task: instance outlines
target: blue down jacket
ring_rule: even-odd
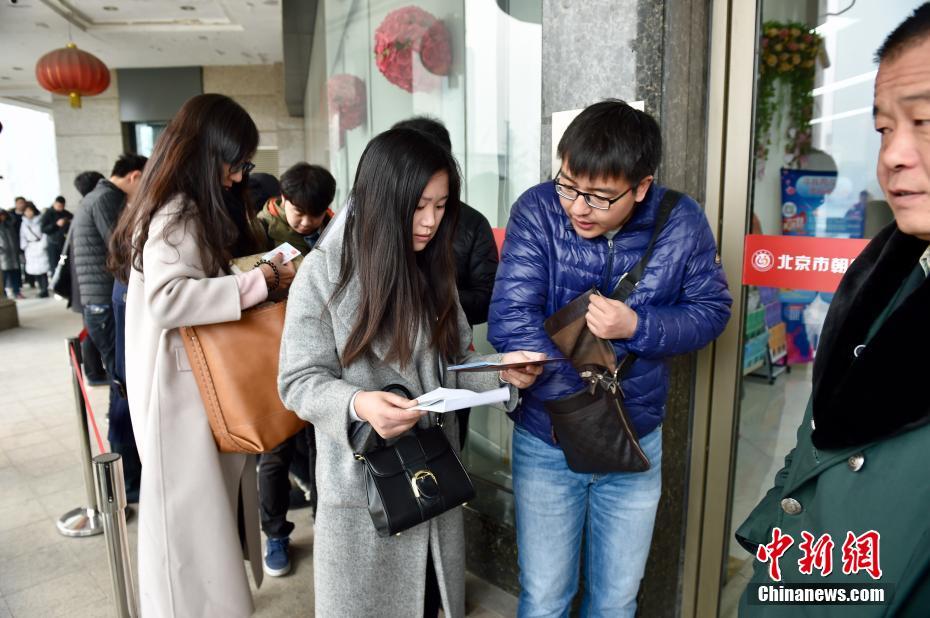
[[[516,201],[510,216],[490,308],[488,339],[499,352],[522,350],[545,352],[549,357],[561,355],[544,330],[543,320],[594,285],[605,295],[610,295],[624,273],[633,268],[642,256],[651,237],[659,205],[666,188],[653,184],[627,224],[610,240],[603,236],[589,240],[578,236],[560,204],[552,180],[529,189]],[[612,341],[619,360],[630,351],[638,356],[622,385],[631,420],[641,438],[655,429],[664,418],[668,384],[667,357],[700,349],[721,334],[730,316],[731,299],[710,228],[700,206],[688,196],[681,197],[656,243],[653,254],[640,283],[626,302],[638,315],[638,326],[633,338]],[[511,415],[516,423],[547,443],[554,444],[551,424],[542,402],[563,398],[584,388],[578,374],[568,363],[546,365],[544,373],[522,395],[521,402]]]

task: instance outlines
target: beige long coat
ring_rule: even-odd
[[[428,551],[432,553],[447,618],[464,617],[465,546],[461,507],[450,510],[395,537],[379,538],[368,512],[364,465],[353,458],[353,451],[362,450],[371,432],[370,425],[351,422],[349,407],[354,392],[380,389],[395,382],[404,385],[416,396],[442,386],[483,391],[499,386],[497,373],[457,373],[440,370],[440,358],[422,333],[415,343],[412,362],[403,368],[368,357],[343,368],[339,360],[355,320],[362,290],[358,278],[353,278],[344,294],[330,305],[328,301],[339,277],[344,217],[331,223],[325,234],[302,263],[290,291],[279,368],[279,389],[285,405],[315,425],[317,445],[316,477],[319,494],[314,540],[314,575],[315,617],[320,618],[401,618],[422,616]],[[471,332],[459,307],[459,323],[462,333],[460,362],[475,356],[467,352]],[[449,414],[444,427],[453,447],[458,448],[456,416]],[[385,358],[384,346],[373,346],[376,357]],[[510,409],[516,405],[516,389],[511,387]]]
[[[240,316],[239,290],[234,276],[206,277],[193,236],[183,229],[174,231],[166,241],[163,231],[169,215],[179,209],[179,201],[171,201],[153,219],[143,253],[143,273],[131,271],[126,311],[126,370],[131,416],[143,470],[140,496],[138,552],[140,606],[142,618],[250,616],[253,608],[238,530],[237,505],[242,487],[247,547],[256,581],[262,578],[254,456],[218,453],[179,332],[178,327],[238,320]]]

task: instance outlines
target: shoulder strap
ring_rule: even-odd
[[[32,238],[31,242],[37,242],[41,240],[41,232],[37,235],[34,229],[30,226],[24,226],[25,229]]]
[[[61,256],[67,256],[71,245],[72,239],[72,232],[73,228],[69,226],[69,229],[66,235],[65,241],[62,247]]]
[[[682,197],[682,193],[667,188],[657,212],[656,221],[652,236],[640,261],[629,271],[623,276],[610,298],[625,302],[638,284],[651,257],[656,240],[665,226],[673,209]]]

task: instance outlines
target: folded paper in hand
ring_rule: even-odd
[[[481,405],[485,405],[507,401],[510,397],[510,390],[507,386],[480,393],[465,389],[458,389],[438,388],[417,398],[417,404],[407,409],[435,412],[447,412]]]

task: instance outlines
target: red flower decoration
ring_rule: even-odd
[[[438,79],[418,79],[414,85],[413,64],[416,59],[415,51],[422,66],[434,75],[440,76],[449,74],[452,59],[449,33],[442,21],[437,19],[431,14],[417,6],[408,6],[390,12],[375,31],[375,48],[376,64],[383,75],[392,83],[409,92],[416,86],[418,90],[430,90],[438,85]]]
[[[341,132],[353,129],[361,125],[366,117],[366,103],[365,84],[361,79],[353,75],[345,74],[337,74],[330,77],[327,83],[328,106],[330,115],[339,114],[339,128]]]

